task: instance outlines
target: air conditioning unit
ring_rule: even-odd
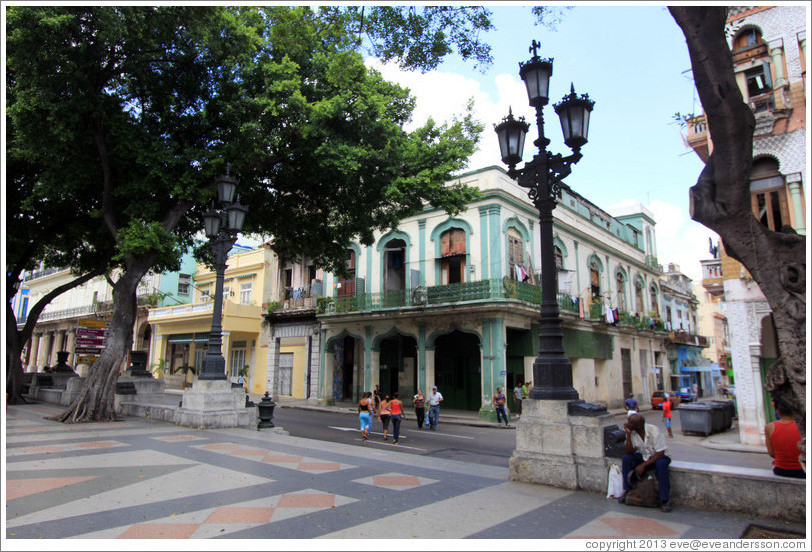
[[[418,287],[414,289],[412,297],[412,302],[414,306],[423,306],[427,304],[427,294],[426,290],[422,286],[418,286]]]

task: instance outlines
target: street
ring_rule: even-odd
[[[437,431],[417,429],[413,414],[401,426],[401,445],[393,445],[390,425],[389,440],[384,441],[381,423],[376,418],[372,425],[371,437],[367,442],[361,439],[357,416],[353,414],[299,409],[290,407],[276,408],[273,423],[284,428],[292,436],[364,447],[374,450],[393,450],[405,453],[457,460],[487,465],[506,467],[515,447],[515,428],[479,427],[458,424],[444,423],[441,415]],[[766,452],[755,453],[713,449],[702,446],[703,435],[682,435],[679,411],[675,410],[672,419],[674,439],[667,439],[668,452],[673,460],[708,464],[731,465],[753,468],[771,468],[771,460]],[[648,410],[643,412],[646,420],[664,431],[661,411]],[[616,423],[620,428],[625,420],[624,416],[616,416]]]
[[[316,411],[282,407],[275,410],[274,423],[282,427],[293,436],[367,447],[374,450],[393,450],[401,452],[496,466],[506,467],[515,447],[515,429],[482,427],[443,423],[442,412],[437,430],[418,429],[413,414],[401,424],[400,445],[392,445],[392,428],[390,424],[388,441],[384,441],[381,423],[376,417],[373,422],[369,440],[365,441],[361,439],[357,415]]]

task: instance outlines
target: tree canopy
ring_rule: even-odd
[[[14,246],[16,252],[36,243],[37,258],[45,249],[95,251],[95,264],[124,270],[114,289],[115,311],[107,348],[88,378],[88,385],[98,387],[91,398],[83,391],[76,403],[105,401],[105,408],[82,405],[80,418],[105,419],[110,417],[116,367],[131,345],[135,287],[146,271],[173,269],[203,223],[200,217],[214,197],[213,178],[229,164],[240,181],[239,200],[250,208],[244,230],[273,235],[276,251],[286,257],[307,256],[324,267],[340,270],[351,239],[371,243],[374,230],[392,227],[403,217],[421,210],[426,202],[454,213],[478,195],[474,189],[445,185],[455,171],[464,168],[483,127],[472,119],[470,106],[461,106],[459,117],[446,125],[430,121],[413,132],[404,131],[415,105],[407,90],[386,81],[362,62],[355,13],[350,9],[293,7],[55,6],[42,7],[12,6],[7,11],[8,119],[14,161],[8,181],[21,184],[7,207],[20,215],[16,228],[35,220]],[[49,213],[58,214],[71,239],[50,232],[44,223]]]

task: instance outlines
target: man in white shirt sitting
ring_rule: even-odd
[[[633,472],[638,481],[648,469],[653,469],[659,485],[661,508],[663,512],[671,512],[670,497],[670,476],[668,467],[671,461],[667,453],[666,442],[664,436],[656,426],[645,422],[645,418],[640,413],[633,413],[628,416],[628,421],[623,425],[626,432],[625,449],[625,454],[622,460],[622,470],[624,494],[618,501],[625,504],[625,496],[630,487],[629,475]]]

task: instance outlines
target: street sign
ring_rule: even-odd
[[[73,354],[80,355],[84,354],[93,355],[98,355],[102,352],[102,347],[76,347]]]
[[[85,355],[87,359],[86,363],[91,363],[95,361],[101,353],[105,345],[106,337],[111,324],[109,321],[90,319],[83,319],[79,321],[76,333],[74,355]]]
[[[112,322],[102,320],[92,319],[83,319],[79,320],[78,324],[80,327],[95,328],[110,328]]]
[[[99,338],[85,338],[77,337],[75,341],[76,347],[103,347],[105,340],[103,337]]]

